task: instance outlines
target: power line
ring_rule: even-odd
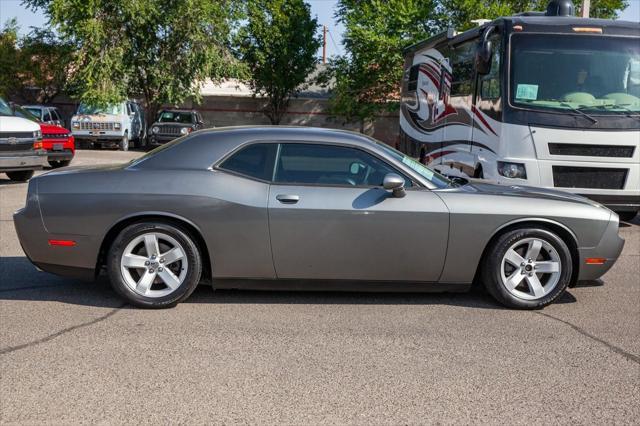
[[[339,54],[341,53],[341,49],[338,47],[337,43],[336,43],[331,31],[327,27],[327,32],[328,32],[333,45],[335,49],[337,54]]]

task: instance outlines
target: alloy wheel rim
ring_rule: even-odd
[[[181,286],[185,279],[188,271],[187,257],[183,246],[174,238],[166,234],[158,232],[153,232],[140,235],[135,238],[125,247],[120,262],[122,275],[126,285],[137,294],[151,298],[158,298],[171,294]]]
[[[526,300],[537,300],[546,296],[554,290],[559,282],[562,270],[562,265],[559,254],[549,242],[538,238],[527,238],[519,241],[509,247],[502,259],[500,269],[502,283],[509,293],[516,297]]]

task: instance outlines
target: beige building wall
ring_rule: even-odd
[[[195,109],[200,111],[207,127],[216,127],[246,125],[270,125],[269,119],[261,111],[265,100],[248,96],[210,95],[204,95],[200,104],[196,104],[191,101],[185,102],[180,108]],[[327,112],[328,100],[324,98],[293,98],[281,124],[333,128],[359,131],[361,123],[345,123],[342,119],[333,117]],[[380,116],[372,123],[365,128],[365,133],[396,147],[399,137],[399,119],[397,113],[389,113]],[[67,123],[78,105],[70,100],[59,97],[59,101],[53,104],[61,109],[66,116]]]

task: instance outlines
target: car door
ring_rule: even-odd
[[[213,272],[215,278],[275,278],[269,235],[267,204],[270,182],[272,175],[277,144],[260,143],[242,146],[216,166],[215,182],[210,184],[211,188],[215,188],[216,205],[209,209],[207,213],[209,222],[206,227],[208,245],[215,258]]]
[[[417,186],[405,177],[407,189],[405,198],[396,198],[380,186],[386,173],[398,173],[397,169],[373,154],[359,148],[315,143],[281,143],[268,202],[271,243],[274,265],[278,278],[401,281],[438,281],[445,257],[448,234],[448,210],[440,198],[428,189]]]

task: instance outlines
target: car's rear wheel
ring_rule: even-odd
[[[23,182],[28,180],[34,175],[34,171],[32,170],[24,170],[22,171],[18,171],[8,172],[6,173],[10,180],[14,181]]]
[[[553,302],[565,291],[571,279],[572,271],[572,256],[567,244],[557,235],[545,229],[523,228],[509,231],[498,237],[487,250],[482,267],[482,280],[489,293],[498,301],[508,307],[522,309],[534,309],[543,307]]]
[[[108,268],[111,284],[118,293],[135,306],[150,308],[164,308],[171,307],[184,300],[194,291],[200,280],[202,269],[202,261],[200,253],[192,237],[184,230],[176,226],[163,223],[138,223],[129,226],[120,233],[111,246],[108,256]]]
[[[71,160],[50,160],[52,161],[48,161],[49,165],[53,168],[57,168],[64,167],[68,166],[70,164]]]

